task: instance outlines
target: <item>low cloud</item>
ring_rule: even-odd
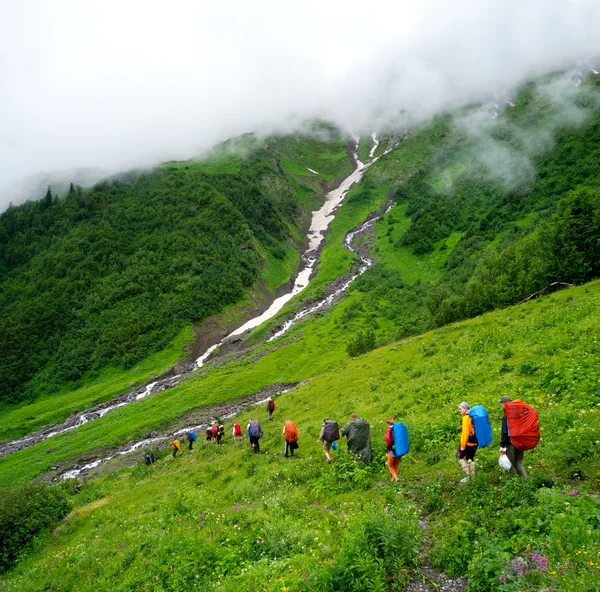
[[[497,96],[491,102],[470,110],[454,119],[455,125],[464,132],[474,147],[471,153],[473,162],[484,166],[493,180],[511,189],[529,185],[536,175],[533,160],[549,153],[554,146],[556,134],[564,128],[580,126],[586,122],[600,105],[600,93],[591,87],[583,88],[581,84],[587,74],[583,68],[564,74],[555,74],[529,85],[528,91],[529,111],[539,110],[539,116],[525,123],[513,123],[510,117],[502,117],[502,112],[515,108],[512,96]]]
[[[600,5],[596,0],[463,0],[457,4],[441,0],[382,0],[374,5],[353,1],[287,3],[270,0],[212,2],[191,0],[156,1],[76,0],[24,0],[0,6],[0,74],[4,83],[0,101],[0,184],[42,172],[90,166],[116,170],[198,155],[217,142],[248,131],[291,131],[307,119],[320,116],[358,133],[415,122],[442,110],[506,93],[528,77],[578,64],[581,68],[594,67],[594,55],[599,55]],[[0,210],[15,198],[16,191],[0,192]]]

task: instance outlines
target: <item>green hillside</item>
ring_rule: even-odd
[[[599,434],[600,172],[600,76],[591,76],[578,88],[556,73],[523,86],[496,118],[484,104],[442,114],[410,131],[382,133],[375,161],[339,208],[325,238],[313,280],[279,314],[174,388],[148,397],[0,460],[0,571],[0,590],[158,590],[195,588],[280,591],[403,590],[412,578],[466,577],[468,591],[600,590]],[[91,190],[25,204],[0,215],[1,278],[3,406],[0,410],[0,439],[14,438],[145,383],[185,357],[193,326],[201,332],[203,319],[223,331],[288,280],[297,267],[303,228],[325,189],[351,172],[347,138],[320,122],[305,135],[257,140],[250,135],[223,144],[204,160],[166,163],[154,171],[108,181]],[[276,397],[276,422],[265,421],[261,455],[252,454],[246,441],[232,442],[230,418],[224,447],[198,441],[195,451],[174,459],[160,446],[154,468],[139,462],[142,452],[110,459],[86,476],[83,491],[74,496],[71,483],[39,486],[64,471],[113,454],[118,447],[192,424],[214,406],[286,387],[291,391]],[[508,478],[497,465],[502,397],[523,397],[540,411],[541,445],[525,455],[528,479]],[[328,466],[316,441],[323,416],[345,423],[353,411],[370,420],[375,460],[367,467],[341,449]],[[494,428],[494,445],[477,453],[477,478],[465,485],[455,456],[461,420],[456,407],[463,400],[488,407]],[[286,319],[333,291],[359,267],[359,256],[344,245],[346,235],[376,214],[379,218],[357,243],[375,262],[338,300],[296,323],[276,341],[267,341]],[[401,483],[391,486],[385,465],[384,422],[390,415],[407,423],[412,449],[400,466]],[[298,459],[283,459],[282,426],[289,417],[301,430]],[[246,408],[236,419],[244,426],[251,417],[267,418],[262,406]],[[366,135],[357,149],[365,161],[374,140]]]
[[[290,278],[297,264],[302,238],[301,228],[323,187],[321,179],[305,178],[286,166],[320,166],[328,183],[351,169],[344,138],[331,128],[322,128],[319,143],[307,136],[296,137],[292,144],[285,138],[273,138],[263,145],[251,137],[237,143],[229,142],[203,162],[167,163],[154,171],[132,173],[104,181],[88,191],[72,186],[66,197],[54,197],[50,192],[41,200],[9,208],[0,217],[0,403],[14,403],[87,385],[108,367],[130,369],[152,353],[160,351],[183,330],[245,299],[261,300]],[[173,363],[184,353],[180,350],[168,359]]]
[[[598,475],[600,456],[596,434],[600,404],[598,352],[600,283],[595,282],[513,308],[492,313],[373,351],[355,360],[346,360],[276,399],[276,422],[269,423],[262,405],[236,418],[243,426],[252,417],[261,417],[265,430],[261,455],[252,454],[245,441],[232,442],[229,422],[223,447],[198,441],[195,451],[174,459],[165,451],[154,468],[139,463],[87,482],[81,494],[71,498],[74,508],[61,525],[2,581],[1,590],[78,589],[151,590],[195,587],[230,590],[346,590],[401,589],[427,557],[432,564],[450,575],[469,574],[469,590],[538,590],[553,584],[560,590],[593,590],[600,584]],[[529,479],[508,479],[497,465],[498,435],[491,447],[478,451],[476,480],[461,486],[458,482],[462,475],[454,456],[460,425],[456,404],[463,399],[488,406],[496,435],[502,411],[497,401],[502,394],[522,397],[539,409],[542,429],[541,445],[525,456]],[[375,455],[370,467],[355,463],[342,448],[327,466],[316,440],[323,416],[344,421],[353,410],[370,421]],[[407,423],[412,441],[411,451],[401,464],[399,486],[390,485],[384,461],[384,421],[390,414]],[[297,459],[283,459],[281,428],[285,418],[295,419],[301,436]],[[221,379],[230,385],[266,368],[240,361],[235,370],[221,371]],[[186,387],[198,391],[212,387],[209,373]],[[528,563],[523,573],[510,567],[518,556]],[[537,554],[547,560],[547,571],[535,570]],[[509,584],[501,586],[499,579],[510,576]]]

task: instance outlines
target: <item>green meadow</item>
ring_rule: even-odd
[[[364,590],[387,585],[391,573],[399,590],[415,571],[421,547],[434,565],[452,575],[468,573],[470,590],[521,590],[555,584],[561,590],[589,590],[598,585],[600,542],[596,522],[600,507],[596,497],[600,451],[596,433],[600,411],[598,351],[600,281],[382,347],[354,360],[337,359],[333,340],[324,346],[315,321],[315,334],[304,329],[301,341],[283,347],[254,363],[244,360],[210,371],[172,391],[158,394],[90,424],[85,438],[100,437],[101,432],[111,432],[116,444],[123,415],[131,422],[177,406],[193,393],[212,392],[218,384],[232,396],[262,381],[309,379],[288,393],[276,398],[275,422],[270,423],[262,406],[249,409],[236,418],[244,427],[251,417],[261,418],[265,431],[259,456],[250,452],[246,440],[232,441],[229,420],[223,447],[198,440],[195,451],[175,458],[160,450],[157,466],[147,467],[141,463],[86,480],[82,493],[71,498],[74,508],[61,524],[2,581],[2,589],[38,590],[61,583],[59,589],[166,589],[193,586],[237,590],[333,590],[341,582]],[[498,400],[504,394],[523,398],[538,408],[542,430],[541,445],[524,457],[529,479],[507,478],[497,464],[501,410]],[[455,459],[460,421],[456,406],[462,400],[487,405],[496,437],[493,445],[477,452],[477,476],[471,484],[458,484],[462,474]],[[352,411],[370,420],[375,460],[368,466],[354,462],[342,446],[328,466],[316,441],[323,416],[345,422]],[[401,464],[399,486],[389,483],[384,457],[384,422],[389,415],[407,423],[412,449]],[[283,458],[282,423],[289,418],[297,423],[301,438],[296,459]],[[517,556],[528,562],[525,574],[512,573],[510,559]],[[534,552],[547,560],[548,572],[535,569]],[[1,471],[16,473],[5,464],[22,453],[1,460]],[[513,588],[500,587],[500,579],[511,575]],[[42,451],[31,448],[29,466]],[[84,432],[70,436],[72,449]],[[425,535],[431,531],[432,545],[425,548]],[[312,378],[306,371],[313,357]],[[416,520],[428,525],[425,533]]]

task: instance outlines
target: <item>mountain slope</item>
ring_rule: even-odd
[[[288,280],[296,262],[308,209],[322,191],[321,185],[350,170],[345,138],[330,128],[321,128],[323,139],[317,143],[311,137],[298,137],[294,146],[284,138],[272,140],[261,146],[253,137],[225,145],[212,157],[202,162],[170,163],[148,173],[133,173],[101,182],[89,191],[74,187],[61,199],[48,194],[44,199],[8,209],[0,217],[0,336],[0,401],[13,403],[55,391],[68,383],[73,388],[81,378],[89,380],[108,365],[127,368],[164,347],[187,327],[246,298],[250,288],[267,293]],[[290,162],[301,168],[300,159],[323,169],[323,177],[308,173],[304,178],[286,170]]]
[[[73,498],[75,509],[41,548],[1,580],[3,590],[74,589],[143,590],[196,587],[230,590],[326,590],[402,588],[420,564],[418,545],[434,565],[450,574],[469,573],[469,590],[538,590],[553,584],[560,590],[591,590],[599,586],[597,478],[600,456],[596,434],[600,401],[597,395],[600,282],[593,283],[436,330],[335,365],[277,399],[276,422],[268,423],[263,406],[245,411],[237,420],[244,425],[252,416],[266,420],[261,455],[252,455],[245,440],[232,442],[229,422],[223,447],[199,441],[195,451],[174,459],[163,449],[156,467],[125,467],[85,483],[82,493]],[[540,446],[524,456],[530,479],[506,479],[496,462],[501,410],[498,400],[502,394],[521,396],[539,409],[542,431]],[[488,406],[494,430],[495,443],[477,453],[478,469],[475,482],[460,486],[461,472],[454,457],[460,426],[457,404],[463,399]],[[351,411],[371,421],[375,461],[368,467],[353,462],[343,447],[326,466],[316,438],[325,415],[344,423]],[[399,489],[391,485],[384,462],[383,434],[389,414],[408,424],[412,450],[401,464]],[[231,390],[248,375],[276,371],[264,358],[252,364],[242,360],[218,374]],[[296,420],[300,434],[299,459],[283,459],[281,428],[285,418]],[[214,386],[209,373],[187,387],[197,393]],[[279,349],[282,360],[293,361],[292,344]],[[536,555],[544,558],[547,571],[540,570]],[[318,360],[327,348],[323,347],[312,356]],[[175,397],[184,397],[186,388],[182,386]],[[281,373],[293,373],[280,363]],[[499,579],[512,577],[505,587]],[[523,570],[514,566],[524,560]]]

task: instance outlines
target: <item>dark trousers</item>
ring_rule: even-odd
[[[250,443],[255,453],[259,453],[260,449],[259,438],[254,436],[250,436]]]
[[[193,440],[190,440],[189,443],[189,450],[191,451],[193,448]]]
[[[526,477],[527,475],[522,463],[524,455],[524,452],[516,449],[511,442],[506,447],[506,454],[513,466],[509,473],[513,475],[515,470],[520,477]]]
[[[288,454],[288,450],[291,454],[291,456],[294,456],[294,448],[292,444],[286,440],[285,443],[285,455],[287,458]]]

